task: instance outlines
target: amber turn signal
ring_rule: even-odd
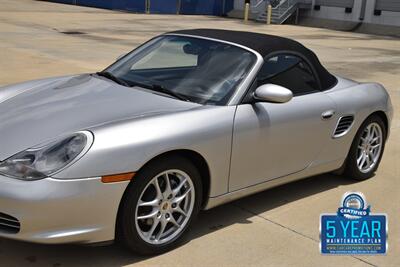
[[[135,173],[133,172],[129,173],[127,173],[111,175],[103,176],[101,179],[102,182],[105,183],[111,183],[124,181],[128,181],[132,179],[134,177]]]

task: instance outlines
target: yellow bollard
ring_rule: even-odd
[[[269,4],[267,7],[267,17],[266,22],[268,25],[271,24],[272,8],[271,4],[270,6]]]
[[[249,3],[247,3],[245,4],[244,15],[244,22],[246,23],[248,22],[249,8]]]

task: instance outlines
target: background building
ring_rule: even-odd
[[[272,4],[272,24],[292,23],[317,27],[325,27],[342,30],[350,30],[390,35],[400,35],[400,0],[106,0],[49,0],[55,2],[103,8],[128,11],[133,12],[159,14],[190,14],[207,15],[226,16],[238,18],[243,18],[244,8],[246,2],[250,4],[250,9],[249,18],[253,20],[265,23],[267,15],[266,11],[268,3]]]
[[[297,23],[304,25],[320,27],[326,27],[343,30],[354,30],[382,34],[391,34],[400,35],[400,0],[280,0],[278,5],[272,8],[272,22],[278,24],[286,22]],[[250,0],[250,18],[256,20],[265,22],[266,16],[266,6],[267,0]],[[246,0],[234,0],[234,9],[227,14],[233,17],[243,17],[243,11]],[[292,18],[297,16],[297,20]],[[274,1],[269,2],[274,3]]]
[[[61,3],[95,7],[118,10],[130,11],[131,12],[160,14],[188,14],[211,15],[223,16],[233,9],[233,4],[234,0],[49,0],[49,1]]]

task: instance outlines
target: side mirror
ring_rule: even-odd
[[[127,53],[123,53],[125,54],[122,54],[116,58],[116,61],[118,61],[126,55],[127,55]]]
[[[265,101],[266,102],[281,103],[285,103],[291,100],[293,96],[293,95],[292,91],[284,87],[278,85],[272,84],[266,84],[259,86],[255,91],[253,97],[257,100]]]

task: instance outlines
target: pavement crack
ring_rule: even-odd
[[[255,216],[271,223],[278,226],[283,228],[293,233],[301,236],[319,244],[319,240],[317,240],[309,236],[295,230],[291,228],[286,226],[267,218],[262,216],[258,214],[239,205],[230,203],[232,204],[229,205],[231,205],[242,210],[243,211],[251,214]],[[378,266],[374,264],[360,258],[356,256],[352,255],[347,255],[368,265],[376,267]]]
[[[315,242],[319,243],[319,240],[317,240],[300,232],[297,231],[286,226],[274,221],[260,215],[252,211],[240,206],[235,204],[230,204],[244,211],[252,214],[253,215],[269,222],[276,225],[288,230],[296,234],[311,240]]]
[[[378,265],[373,264],[360,258],[355,256],[350,256],[362,262],[371,266],[378,267]]]

